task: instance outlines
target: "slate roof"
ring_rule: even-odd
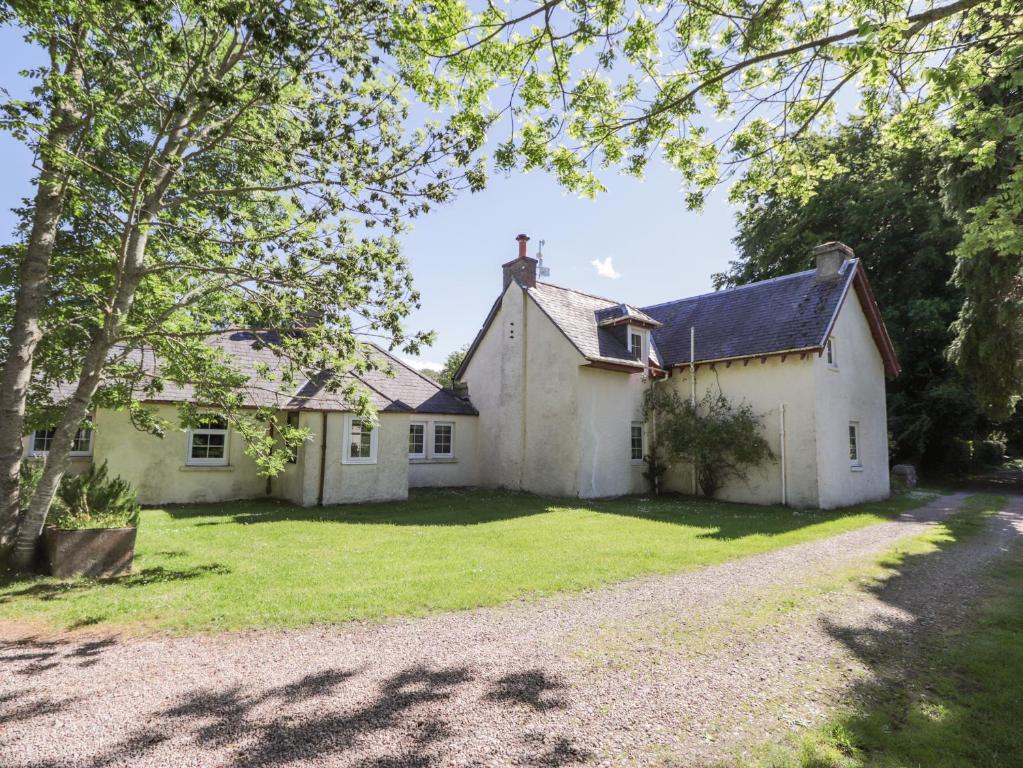
[[[596,364],[608,363],[638,370],[641,366],[627,349],[622,334],[608,325],[626,315],[653,325],[650,357],[655,364],[665,368],[690,362],[690,328],[695,328],[696,363],[822,349],[836,314],[851,286],[855,287],[889,375],[897,375],[900,367],[859,259],[847,259],[835,275],[818,281],[815,269],[711,293],[640,308],[611,299],[541,282],[530,288],[519,284],[586,360]],[[456,375],[460,377],[502,303],[498,298]]]
[[[599,322],[622,312],[621,307],[627,306],[613,300],[592,295],[550,284],[537,282],[534,287],[526,289],[543,312],[549,316],[554,323],[583,356],[592,361],[628,365],[638,368],[642,367],[625,345],[611,330],[599,327]]]
[[[596,314],[598,326],[604,327],[612,325],[624,320],[630,320],[635,321],[640,324],[644,324],[657,327],[660,323],[642,311],[630,305],[624,303],[620,303],[612,307],[605,309],[598,310]]]
[[[643,308],[644,312],[661,322],[661,327],[652,332],[666,367],[690,362],[690,327],[695,329],[695,362],[733,359],[794,350],[818,349],[823,345],[834,317],[859,267],[858,259],[844,261],[838,274],[818,281],[815,269],[729,289]]]
[[[330,392],[327,385],[331,378],[330,372],[321,372],[309,378],[300,377],[294,385],[285,386],[278,375],[283,369],[281,361],[265,343],[275,341],[274,332],[258,331],[231,331],[211,337],[207,343],[224,351],[234,365],[247,376],[248,382],[242,391],[245,404],[252,407],[269,406],[285,410],[348,411],[352,409],[339,393]],[[378,368],[359,373],[349,371],[341,378],[355,381],[369,393],[370,401],[378,411],[457,415],[477,415],[477,411],[469,402],[442,388],[430,379],[379,347],[371,345],[370,357]],[[163,391],[150,399],[154,402],[182,402],[194,399],[194,387],[166,382]],[[156,372],[156,362],[150,358],[145,360],[145,368]],[[258,370],[259,363],[268,366],[269,376],[263,376]]]

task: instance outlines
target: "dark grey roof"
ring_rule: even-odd
[[[653,331],[655,341],[666,366],[690,362],[690,327],[695,329],[695,362],[729,359],[820,347],[858,267],[858,259],[844,261],[838,274],[818,281],[814,269],[730,289],[642,308],[645,312],[662,323],[661,327]]]
[[[352,409],[339,392],[331,392],[327,385],[333,376],[328,372],[320,372],[289,386],[282,383],[280,374],[285,367],[266,343],[273,343],[277,337],[272,331],[230,331],[211,337],[207,343],[211,346],[223,350],[230,362],[249,379],[242,391],[245,405],[255,407],[267,406],[286,410],[347,411]],[[477,411],[469,402],[442,388],[433,381],[376,345],[369,345],[368,355],[376,367],[361,373],[350,371],[341,376],[342,381],[353,381],[367,391],[373,407],[381,412],[405,412],[458,415],[476,415]],[[151,399],[160,402],[179,402],[192,400],[195,394],[192,385],[180,385],[167,381],[162,392]],[[158,368],[150,356],[145,361],[145,368],[154,371]],[[259,369],[262,364],[269,369],[265,377]]]
[[[690,328],[695,328],[696,363],[820,349],[848,290],[854,285],[889,375],[899,374],[899,364],[858,258],[846,260],[836,275],[818,280],[815,269],[734,288],[638,309],[617,301],[545,283],[530,288],[520,285],[587,361],[609,363],[639,367],[626,347],[621,330],[606,326],[610,320],[626,316],[657,324],[651,334],[651,359],[663,368],[690,362]],[[460,377],[502,304],[498,297],[455,377]]]
[[[624,319],[632,320],[654,326],[660,325],[658,322],[640,310],[630,305],[623,303],[619,303],[612,307],[604,309],[598,310],[596,319],[599,326],[604,326],[613,324]]]
[[[529,294],[583,356],[592,361],[639,366],[634,357],[628,350],[624,342],[608,329],[598,327],[598,321],[606,318],[609,313],[619,311],[620,302],[545,283],[538,282],[534,287],[527,289]]]

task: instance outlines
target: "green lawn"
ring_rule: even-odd
[[[408,502],[310,509],[269,501],[174,507],[143,511],[133,575],[114,580],[63,582],[51,579],[0,584],[0,620],[37,623],[53,628],[100,626],[178,632],[297,626],[470,608],[562,591],[591,588],[632,577],[699,567],[863,527],[925,502],[925,493],[833,512],[797,512],[784,508],[751,507],[683,498],[632,498],[595,502],[545,499],[529,495],[482,491],[424,490],[414,492]]]
[[[961,625],[947,627],[944,632],[916,646],[909,668],[896,675],[883,671],[867,679],[850,698],[860,703],[802,738],[795,744],[767,750],[764,758],[737,761],[744,768],[1011,768],[1023,765],[1020,730],[1023,719],[1023,553],[1017,551],[984,577],[983,597]],[[1005,496],[972,496],[959,513],[903,551],[884,561],[890,572],[885,583],[892,584],[911,573],[917,559],[935,556],[981,531],[987,517],[1005,506]],[[887,651],[876,651],[882,660]]]

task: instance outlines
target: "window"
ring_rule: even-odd
[[[859,429],[858,422],[850,422],[849,427],[849,456],[851,467],[862,467],[858,445]]]
[[[426,422],[411,422],[409,432],[409,443],[408,454],[409,458],[415,458],[422,459],[426,457]]]
[[[71,445],[70,454],[73,458],[92,455],[93,430],[89,429],[78,429]],[[31,452],[35,455],[44,455],[48,453],[52,444],[55,433],[54,429],[38,430],[33,432],[31,440]]]
[[[297,411],[291,411],[287,413],[286,420],[287,426],[291,429],[299,429],[300,415]],[[289,450],[288,463],[293,464],[297,463],[298,445]]]
[[[833,369],[837,369],[838,367],[837,357],[834,339],[829,337],[826,343],[825,354],[826,361],[828,366]]]
[[[48,453],[56,430],[51,429],[49,430],[38,430],[33,433],[32,444],[32,452],[35,454],[44,454]]]
[[[376,464],[377,446],[377,431],[370,422],[350,415],[345,418],[345,442],[342,457],[342,463],[349,464]]]
[[[633,463],[641,463],[644,455],[644,427],[642,422],[633,422],[631,426],[631,436],[630,455]]]
[[[642,359],[643,339],[642,335],[639,333],[629,331],[629,343],[628,347],[634,358],[638,360]]]
[[[185,464],[199,466],[226,466],[228,462],[228,427],[226,419],[221,416],[206,416],[199,421],[199,426],[190,430],[188,434],[188,452]]]
[[[433,430],[433,456],[440,458],[449,458],[453,457],[453,443],[454,423],[434,423]]]

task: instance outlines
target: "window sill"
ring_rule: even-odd
[[[430,458],[409,458],[409,464],[450,464],[457,463],[457,458],[453,457],[434,457]]]
[[[631,465],[634,466],[642,466],[645,464],[644,460],[640,459],[632,459],[631,461]]]
[[[342,461],[342,465],[347,466],[369,466],[377,464],[377,459],[371,460],[352,460]]]
[[[862,472],[865,468],[861,465],[851,465],[850,467],[850,471],[853,472]]]
[[[235,470],[235,467],[230,465],[190,465],[186,464],[179,467],[179,471],[186,472],[190,472],[194,471],[199,472],[207,472],[211,471],[216,472],[231,472]]]

